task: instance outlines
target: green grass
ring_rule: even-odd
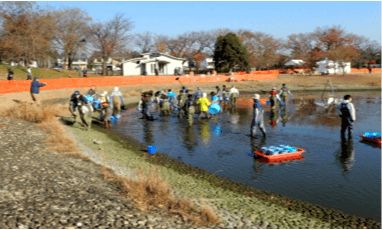
[[[49,79],[70,78],[79,78],[79,74],[77,71],[69,70],[59,70],[44,68],[31,68],[32,74],[32,78],[36,76],[43,79]],[[14,74],[14,80],[26,80],[27,78],[27,67],[17,66],[0,65],[0,79],[5,80],[7,79],[8,71],[9,68],[13,70]],[[91,78],[97,77],[101,77],[103,76],[90,74],[88,72],[88,77]],[[81,76],[82,78],[82,73]]]

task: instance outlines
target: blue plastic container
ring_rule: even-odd
[[[148,146],[148,153],[150,154],[154,154],[156,151],[157,147],[155,146]]]
[[[93,103],[94,108],[99,109],[100,109],[101,105],[101,104],[96,101]]]
[[[94,98],[90,95],[86,95],[85,97],[89,102],[93,102],[94,100]]]
[[[120,114],[116,114],[115,117],[116,119],[120,119],[121,117],[121,115]]]
[[[113,116],[111,116],[111,121],[114,122],[115,122],[115,117]]]
[[[270,105],[270,101],[266,101],[266,105]]]
[[[209,113],[213,114],[217,114],[221,109],[220,105],[218,104],[212,104],[209,108]]]
[[[225,101],[229,101],[229,98],[227,97],[226,96]]]

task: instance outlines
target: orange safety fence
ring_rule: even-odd
[[[351,68],[351,72],[354,73],[367,73],[370,71],[366,68],[359,69],[353,68]],[[381,73],[381,69],[379,68],[372,68],[372,72],[375,73]]]
[[[176,76],[135,76],[131,77],[125,76],[123,77],[115,77],[93,78],[72,78],[50,79],[40,79],[39,83],[47,83],[47,85],[39,89],[44,90],[49,90],[69,88],[78,88],[89,87],[93,85],[97,87],[145,84],[160,84],[177,83]],[[196,83],[217,82],[232,81],[263,80],[272,80],[277,79],[277,74],[245,74],[243,75],[238,75],[226,76],[222,75],[210,76],[178,76],[181,83]],[[14,93],[21,92],[26,92],[30,91],[31,80],[0,80],[0,94]]]

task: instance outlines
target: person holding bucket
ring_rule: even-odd
[[[280,103],[280,99],[279,95],[278,95],[275,87],[273,87],[269,94],[269,97],[271,110],[275,110],[276,108],[276,101],[279,101]]]
[[[253,113],[254,115],[251,126],[251,137],[254,137],[256,133],[256,131],[257,125],[265,138],[266,136],[266,131],[264,125],[264,121],[263,116],[264,110],[262,104],[259,100],[260,99],[260,95],[258,94],[254,94],[253,99],[254,99],[253,110],[254,108]]]

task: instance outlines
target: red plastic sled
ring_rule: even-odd
[[[376,143],[380,148],[381,146],[381,139],[377,138],[379,139],[373,138],[369,138],[364,135],[361,135],[362,139],[365,141]]]
[[[261,157],[261,162],[270,163],[276,163],[293,160],[300,160],[304,158],[300,155],[306,151],[304,149],[298,148],[297,147],[297,151],[292,153],[288,153],[273,155],[266,155],[261,151],[255,151],[254,154]]]

